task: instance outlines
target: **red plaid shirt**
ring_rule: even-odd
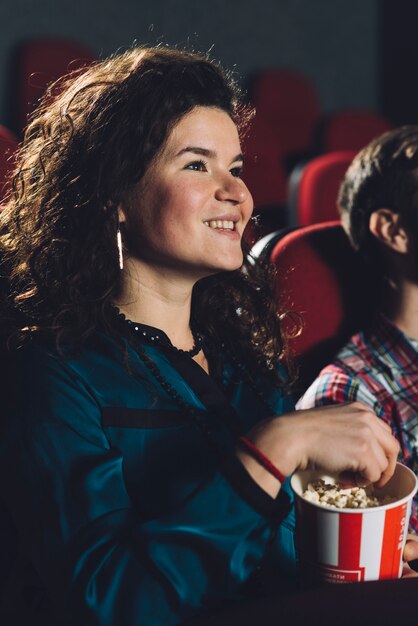
[[[418,342],[408,338],[385,317],[379,315],[373,327],[373,332],[362,332],[354,335],[337,356],[332,364],[324,368],[317,378],[297,404],[298,409],[348,402],[361,401],[372,407],[376,414],[390,425],[401,446],[400,460],[418,474]],[[410,525],[412,530],[418,533],[418,494],[414,500]]]

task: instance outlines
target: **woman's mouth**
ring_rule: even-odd
[[[204,222],[205,225],[212,229],[218,229],[223,230],[234,231],[235,229],[235,223],[231,220],[209,220]]]

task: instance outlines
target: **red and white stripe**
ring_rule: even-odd
[[[407,525],[411,510],[411,501],[399,505],[388,509],[379,508],[353,512],[335,511],[313,506],[309,503],[299,499],[304,523],[299,526],[300,551],[303,556],[303,565],[307,565],[311,573],[330,582],[344,582],[396,578],[401,575],[402,565],[402,554],[406,539]]]

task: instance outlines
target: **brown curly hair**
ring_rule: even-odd
[[[234,78],[205,56],[169,48],[158,47],[132,49],[69,75],[50,88],[28,126],[18,157],[18,169],[14,178],[14,192],[1,216],[0,245],[9,286],[8,302],[22,329],[40,331],[52,340],[57,350],[68,344],[81,346],[98,327],[117,334],[111,322],[110,305],[120,292],[121,280],[116,243],[119,204],[128,198],[133,187],[141,178],[176,122],[196,106],[217,107],[227,112],[235,122],[242,136],[253,113],[243,102]],[[279,361],[285,356],[273,294],[273,270],[259,265],[247,257],[241,270],[216,276],[197,285],[193,299],[193,315],[208,337],[225,343],[248,364],[269,372],[278,372]]]

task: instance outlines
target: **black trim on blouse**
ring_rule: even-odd
[[[218,422],[221,418],[236,439],[239,434],[243,434],[240,419],[220,385],[212,379],[202,367],[189,356],[171,349],[164,349],[164,353],[173,365],[194,391],[209,412],[215,414]],[[253,479],[239,460],[237,456],[228,454],[222,457],[220,470],[233,487],[248,504],[261,515],[270,517],[273,512],[284,518],[291,511],[291,504],[289,495],[281,489],[276,499],[267,494]]]

